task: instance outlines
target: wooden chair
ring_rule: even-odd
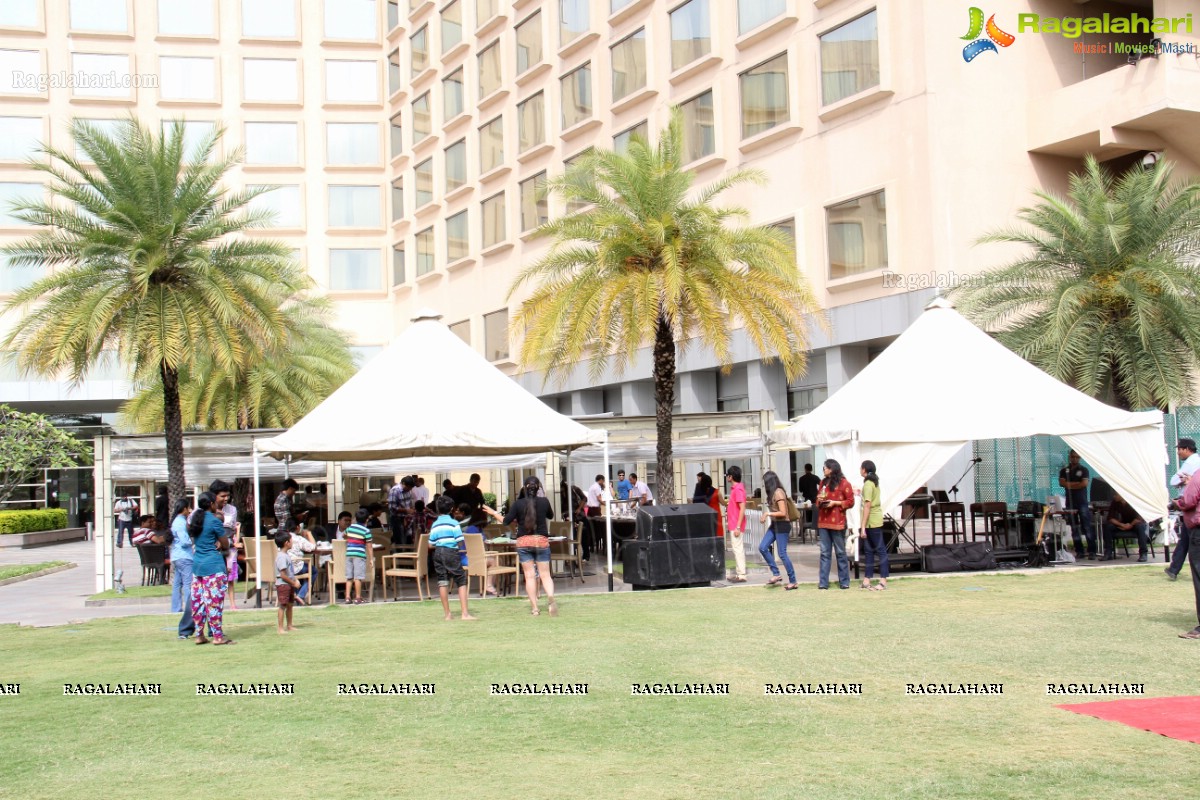
[[[262,559],[256,549],[256,539],[252,537],[244,537],[243,542],[245,549],[245,573],[244,578],[247,582],[247,588],[246,599],[253,597],[258,579],[258,566],[260,562],[266,565],[264,579],[267,600],[270,602],[275,584],[274,565],[278,551],[273,539],[265,536],[261,538],[262,546]]]
[[[580,579],[583,580],[582,553],[581,543],[573,537],[570,524],[566,522],[551,522],[549,531],[551,536],[566,536],[563,541],[550,541],[550,554],[551,562],[559,561],[563,563],[564,571],[568,571],[568,577],[573,579],[577,570]]]
[[[982,537],[991,541],[995,549],[999,549],[1001,536],[1007,549],[1009,542],[1008,532],[1009,528],[1007,504],[1001,502],[976,502],[969,505],[972,542]]]
[[[431,594],[429,589],[428,574],[429,534],[422,534],[419,538],[415,552],[398,553],[384,556],[381,560],[383,584],[383,595],[385,603],[387,599],[387,584],[389,579],[400,579],[409,578],[414,579],[417,585],[419,599],[423,601],[424,597],[421,590],[421,581],[425,580],[425,592]],[[396,599],[399,599],[398,590]]]
[[[346,591],[348,601],[350,588],[346,576],[347,561],[345,540],[335,540],[332,544],[330,559],[326,564],[326,575],[329,592],[329,604],[335,604],[337,584],[347,584]],[[374,578],[374,562],[372,550],[368,548],[367,555],[367,562],[366,577],[363,582],[368,595],[368,602],[373,602]]]
[[[137,546],[137,550],[143,571],[142,576],[142,586],[166,583],[168,570],[166,559],[167,555],[167,545],[159,545],[149,544]]]
[[[468,561],[467,571],[468,579],[468,587],[471,578],[479,578],[479,596],[483,597],[485,588],[493,576],[516,576],[518,570],[516,566],[499,564],[500,559],[504,554],[486,551],[482,534],[464,534]],[[497,566],[489,566],[488,562],[491,558],[496,558]]]

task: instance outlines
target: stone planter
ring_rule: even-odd
[[[61,529],[14,534],[6,534],[0,535],[0,549],[9,548],[25,549],[71,541],[85,540],[87,536],[86,528],[67,528]]]

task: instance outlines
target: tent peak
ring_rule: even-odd
[[[428,307],[424,307],[415,312],[415,316],[409,319],[413,323],[426,320],[431,320],[435,321],[443,318],[443,315],[436,311]]]
[[[926,311],[934,309],[954,309],[955,307],[953,303],[947,298],[939,295],[926,305],[924,309]]]

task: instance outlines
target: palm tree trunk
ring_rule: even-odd
[[[184,471],[184,456],[181,408],[178,380],[178,371],[163,362],[160,366],[160,374],[162,379],[164,407],[164,429],[168,475],[168,489],[171,506],[187,494]]]
[[[676,352],[672,330],[666,317],[661,314],[657,322],[653,356],[653,375],[655,386],[656,437],[656,500],[662,504],[675,503],[674,490],[674,470],[672,448],[672,430],[676,375]]]

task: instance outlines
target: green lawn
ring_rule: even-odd
[[[242,612],[228,617],[232,648],[200,647],[174,639],[174,615],[140,616],[50,629],[0,628],[0,682],[22,682],[22,696],[0,696],[0,798],[241,797],[281,791],[298,797],[423,798],[474,794],[494,798],[971,798],[1177,798],[1193,796],[1200,781],[1200,749],[1190,744],[1055,709],[1055,703],[1106,699],[1046,697],[1046,682],[1144,682],[1148,696],[1197,694],[1200,644],[1176,637],[1195,623],[1190,586],[1165,581],[1159,566],[1140,568],[938,579],[899,579],[884,593],[740,588],[564,598],[560,618],[530,618],[523,603],[509,599],[474,603],[480,621],[444,623],[436,603],[298,609],[299,632],[276,636],[273,612]],[[298,697],[196,697],[195,682],[295,682]],[[163,682],[163,697],[62,697],[63,682]],[[631,682],[729,682],[729,697],[630,697]],[[434,697],[337,697],[336,685],[348,681],[437,683]],[[764,697],[764,682],[862,682],[862,697]],[[588,682],[587,697],[489,697],[492,682]],[[1002,697],[905,697],[907,682],[1004,682]]]
[[[137,585],[127,586],[124,593],[120,593],[113,589],[108,590],[92,595],[88,599],[93,600],[147,597],[159,597],[170,598],[173,588],[169,585],[158,584],[146,586]]]
[[[17,577],[42,570],[64,565],[70,562],[62,561],[49,561],[30,564],[0,566],[0,580]]]

